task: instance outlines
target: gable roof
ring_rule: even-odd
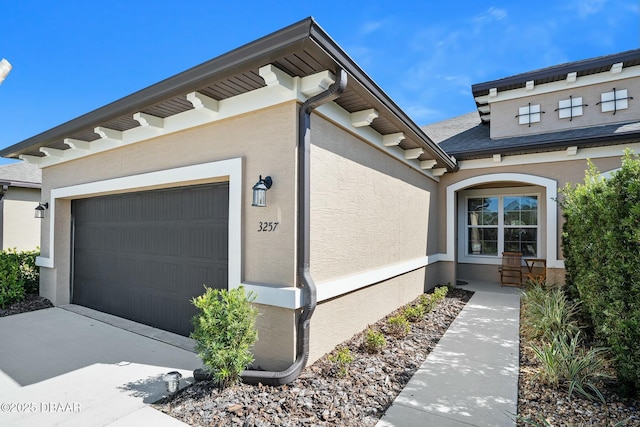
[[[476,111],[440,122],[434,123],[423,127],[424,131],[445,150],[459,160],[467,160],[490,157],[495,154],[507,155],[526,154],[550,151],[561,151],[572,145],[580,148],[640,142],[640,121],[596,126],[545,133],[497,139],[491,139],[489,126],[483,124]]]
[[[15,187],[34,188],[41,188],[42,177],[41,170],[38,166],[22,161],[22,162],[4,165],[0,166],[0,183]]]
[[[584,76],[610,71],[613,65],[619,63],[623,63],[623,68],[640,65],[640,49],[636,49],[619,53],[583,60],[571,62],[527,72],[508,77],[472,85],[472,91],[481,119],[488,123],[490,119],[490,113],[488,101],[482,98],[488,95],[491,89],[495,89],[500,92],[521,88],[524,88],[529,81],[533,81],[535,86],[556,81],[565,80],[569,73],[576,73],[577,78]]]
[[[436,159],[438,167],[455,171],[457,163],[426,135],[408,116],[320,27],[314,19],[310,17],[130,95],[0,151],[0,156],[14,158],[23,155],[43,157],[42,149],[65,150],[69,148],[64,142],[65,138],[89,142],[101,138],[94,130],[98,126],[119,131],[126,131],[137,127],[141,124],[132,117],[139,112],[163,118],[195,108],[186,98],[187,93],[198,92],[218,101],[267,86],[258,72],[260,67],[271,64],[291,76],[304,77],[327,70],[335,72],[339,68],[345,69],[350,79],[343,95],[334,102],[350,113],[375,108],[379,114],[370,126],[382,135],[404,132],[405,139],[399,144],[402,149],[422,148],[424,152],[419,160]]]

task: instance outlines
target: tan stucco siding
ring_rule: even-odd
[[[441,227],[445,227],[447,222],[456,219],[446,217],[446,187],[469,178],[499,173],[515,173],[543,177],[557,181],[558,191],[568,183],[582,183],[588,166],[587,161],[582,159],[557,162],[524,164],[511,166],[497,166],[489,168],[463,169],[453,174],[445,174],[440,181],[441,189],[438,200],[439,216],[443,219]],[[607,157],[605,158],[597,158],[592,161],[601,172],[604,172],[621,167],[621,157]],[[443,232],[439,237],[438,244],[442,252],[446,252],[446,236]],[[562,221],[560,210],[558,210],[558,231],[561,227]],[[555,203],[548,199],[548,203]]]
[[[442,186],[438,201],[439,215],[443,219],[441,227],[447,227],[449,221],[459,220],[457,214],[452,217],[446,216],[446,188],[452,185],[470,178],[487,176],[498,173],[510,173],[550,179],[557,182],[558,198],[562,197],[560,190],[568,183],[582,183],[588,166],[587,160],[579,159],[545,163],[535,163],[510,166],[497,166],[489,168],[475,169],[464,169],[464,163],[462,169],[456,173],[443,176],[441,182]],[[456,277],[460,279],[469,279],[499,281],[496,265],[486,265],[466,263],[459,263],[456,268]],[[558,261],[563,259],[561,233],[563,221],[561,209],[554,200],[549,199],[544,188],[532,186],[532,190],[537,188],[545,199],[545,203],[551,206],[555,205],[557,210],[556,239],[555,243]],[[602,173],[621,167],[621,157],[594,158],[593,162]],[[549,280],[559,284],[564,282],[564,270],[560,268],[548,268],[547,272]],[[543,249],[546,241],[550,237],[545,230],[549,230],[549,225],[543,223],[541,230],[546,233],[543,237],[542,245]],[[439,241],[443,252],[446,252],[446,236],[441,235]],[[496,183],[494,187],[498,188],[502,185],[510,186],[517,185],[513,183]],[[457,241],[460,245],[464,240],[458,234]],[[546,215],[541,211],[541,220],[546,221]],[[457,236],[458,232],[457,224],[454,229]],[[485,183],[484,187],[491,186]]]
[[[242,282],[263,283],[286,287],[295,285],[296,170],[297,106],[294,101],[266,109],[173,134],[126,146],[43,169],[43,201],[50,200],[51,190],[81,184],[97,182],[199,164],[238,158],[242,158],[242,194],[241,217],[242,239]],[[265,305],[258,305],[261,314],[257,322],[259,340],[254,350],[256,365],[264,369],[284,369],[295,359],[295,341],[296,311]],[[55,267],[41,269],[41,294],[57,305],[69,303],[71,269],[69,256],[71,249],[71,199],[58,199],[56,203],[55,236]],[[260,176],[272,176],[274,184],[267,194],[268,206],[263,208],[252,207],[252,187]],[[279,223],[275,232],[258,232],[259,221]],[[49,222],[44,220],[42,244],[47,250],[44,256],[49,256]],[[181,182],[179,181],[166,186],[192,185],[197,182]],[[224,177],[213,177],[213,181],[229,179]]]
[[[375,285],[371,286],[329,301],[319,304],[315,311],[311,321],[310,364],[332,350],[335,346],[364,330],[369,325],[374,323],[384,317],[395,309],[408,303],[415,299],[423,290],[425,278],[425,269],[423,268]]]
[[[198,164],[236,158],[243,158],[242,215],[243,281],[293,286],[295,282],[295,190],[296,102],[290,102],[230,119],[114,149],[76,160],[45,168],[43,172],[43,200],[48,200],[52,189]],[[70,200],[58,200],[56,205],[55,268],[65,274],[57,274],[56,283],[44,285],[53,286],[61,298],[53,298],[56,304],[67,303],[69,282],[68,267],[71,242],[67,228],[70,218]],[[251,207],[252,187],[261,175],[271,175],[275,183],[268,193],[268,206],[264,208]],[[257,232],[259,221],[280,222],[276,232],[262,233]],[[49,223],[45,220],[42,240],[43,256],[48,256],[49,238]],[[194,184],[177,182],[174,186]]]
[[[296,327],[297,323],[296,311],[272,306],[255,304],[259,311],[259,316],[257,321],[258,339],[253,349],[253,353],[255,358],[253,365],[255,369],[278,371],[284,370],[292,364],[296,356]]]
[[[433,194],[436,190],[436,183],[414,171],[369,145],[322,119],[314,116],[311,155],[311,271],[316,283],[382,267],[428,254],[429,218]]]
[[[40,236],[41,220],[34,217],[34,209],[40,201],[40,189],[10,187],[3,197],[2,203],[2,250],[15,249],[19,251],[32,251],[37,249],[40,245]]]
[[[385,267],[429,255],[430,232],[437,227],[437,218],[432,218],[434,195],[437,191],[437,183],[400,163],[372,146],[315,115],[312,122],[311,173],[311,272],[321,294],[324,286],[339,286],[332,280],[370,273],[374,278],[377,271]],[[399,307],[414,299],[424,291],[428,279],[425,275],[426,266],[413,270],[322,302],[317,307],[311,322],[310,362],[317,359],[339,344]]]
[[[612,112],[601,112],[601,105],[596,105],[601,99],[601,94],[615,90],[627,89],[629,97],[640,92],[640,78],[627,78],[619,81],[597,84],[590,86],[572,88],[567,84],[567,89],[543,94],[536,94],[535,90],[525,98],[512,99],[503,101],[496,101],[491,103],[491,138],[499,138],[553,132],[575,128],[583,128],[591,126],[632,121],[638,119],[638,112],[637,101],[629,100],[629,108],[616,111],[615,116]],[[571,121],[567,118],[560,119],[558,111],[559,101],[569,99],[570,96],[577,97],[582,97],[583,104],[588,104],[583,109],[583,115],[574,117]],[[526,124],[520,124],[517,116],[520,107],[524,107],[529,104],[539,105],[542,112],[540,122],[532,123],[530,127]],[[544,84],[540,87],[544,89]]]

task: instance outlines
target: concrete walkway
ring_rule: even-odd
[[[519,300],[520,290],[515,288],[502,288],[496,283],[473,282],[461,287],[476,292],[428,357],[379,422],[376,427],[403,426],[434,426],[443,427],[494,426],[515,427],[514,417],[517,412],[517,387],[519,371]]]
[[[0,426],[143,426],[150,425],[163,427],[187,425],[148,406],[166,394],[166,387],[162,377],[166,372],[179,371],[183,376],[180,386],[185,387],[192,379],[192,371],[202,365],[196,354],[192,352],[193,342],[189,339],[81,307],[69,306],[64,309],[58,307],[0,318]]]

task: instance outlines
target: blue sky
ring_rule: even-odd
[[[421,126],[475,110],[470,85],[558,64],[640,48],[640,2],[636,0],[444,1],[424,1],[260,2],[140,0],[136,1],[0,0],[0,55],[12,63],[13,69],[0,88],[0,147],[7,147],[309,16],[313,16],[338,44]]]

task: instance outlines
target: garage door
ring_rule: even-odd
[[[76,200],[72,201],[73,233],[73,268],[72,299],[74,303],[186,336],[192,331],[190,319],[197,313],[190,301],[192,297],[202,294],[204,284],[213,288],[227,288],[228,250],[228,182],[207,185],[122,194]]]

